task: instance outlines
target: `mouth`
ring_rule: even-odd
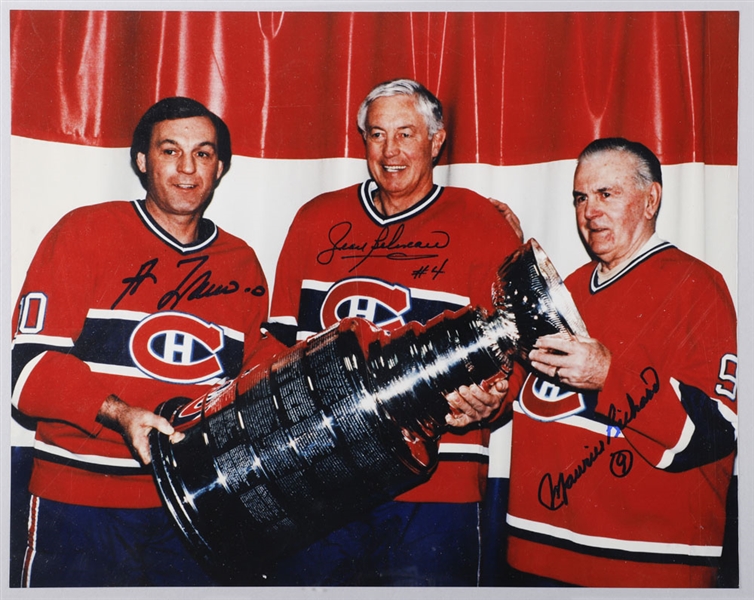
[[[407,167],[404,165],[382,165],[383,170],[389,173],[396,173],[405,170]]]
[[[194,189],[199,186],[195,185],[197,184],[185,183],[179,183],[174,185],[176,186],[174,187],[185,190],[190,190]]]
[[[610,230],[606,228],[590,227],[588,230],[590,237],[596,239],[600,239],[610,234]]]
[[[586,228],[589,232],[593,233],[597,233],[607,231],[608,229],[607,227],[598,225],[599,224],[593,223],[586,223]]]

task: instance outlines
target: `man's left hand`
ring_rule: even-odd
[[[579,336],[567,336],[560,334],[554,334],[539,338],[535,344],[534,348],[529,354],[529,359],[532,367],[543,374],[557,379],[571,387],[583,390],[601,390],[607,377],[612,358],[609,349],[596,339]]]

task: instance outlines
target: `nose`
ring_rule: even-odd
[[[601,212],[601,208],[599,198],[595,196],[587,196],[585,200],[581,203],[582,212],[585,219],[591,220],[598,216]]]
[[[384,143],[383,148],[383,155],[387,157],[391,157],[397,155],[399,152],[399,144],[397,140],[392,136],[387,136]]]
[[[193,173],[196,169],[195,157],[190,153],[185,153],[181,155],[178,161],[178,170],[183,173]]]

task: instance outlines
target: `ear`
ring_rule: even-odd
[[[659,210],[662,194],[662,186],[657,182],[653,182],[650,187],[645,205],[645,215],[648,220],[654,219]]]
[[[142,173],[146,173],[146,157],[144,153],[138,152],[136,156],[136,163],[138,168]]]
[[[216,182],[220,180],[224,171],[224,164],[222,161],[218,161],[218,167],[216,176],[215,180]]]
[[[446,138],[446,131],[443,129],[438,130],[432,138],[432,158],[436,158],[438,156]]]

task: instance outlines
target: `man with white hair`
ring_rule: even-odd
[[[425,88],[413,80],[401,79],[380,84],[368,94],[358,111],[357,122],[364,139],[370,179],[360,184],[319,196],[302,207],[292,223],[277,265],[269,331],[290,345],[349,317],[362,317],[389,331],[413,320],[424,323],[446,310],[457,310],[469,304],[491,308],[490,288],[500,264],[520,245],[520,236],[492,202],[470,190],[434,184],[432,170],[446,139],[441,102]],[[449,431],[440,438],[439,465],[427,481],[279,564],[272,582],[283,585],[476,585],[478,581],[479,541],[479,503],[482,498],[488,463],[489,420],[497,416],[508,383],[502,378],[495,383],[460,389],[446,396],[453,412],[448,418]]]
[[[733,470],[737,434],[736,313],[721,274],[658,237],[654,229],[663,193],[660,161],[645,145],[620,138],[603,138],[590,143],[580,155],[574,177],[573,198],[579,232],[593,259],[565,280],[591,337],[553,335],[540,338],[529,356],[533,370],[515,396],[510,487],[508,560],[522,574],[517,585],[574,585],[596,587],[714,587],[723,545],[727,496]]]

